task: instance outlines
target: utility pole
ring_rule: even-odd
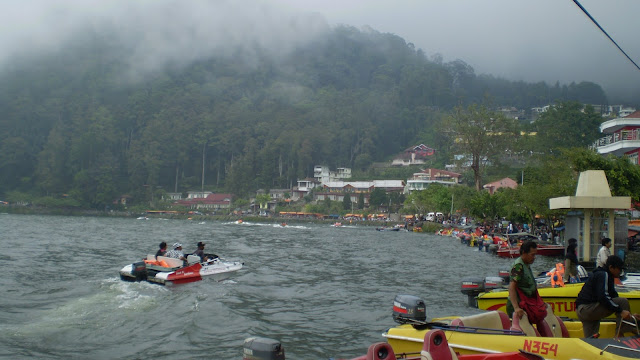
[[[453,219],[453,215],[454,203],[454,196],[452,193],[451,200],[451,206],[450,219]]]

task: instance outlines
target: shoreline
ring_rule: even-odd
[[[4,212],[9,214],[30,215],[73,216],[112,217],[131,218],[135,219],[142,216],[152,219],[156,218],[199,221],[215,220],[216,221],[233,221],[242,220],[248,222],[271,223],[300,223],[324,224],[331,225],[337,222],[343,223],[343,225],[377,227],[390,227],[404,222],[390,221],[380,221],[376,220],[356,221],[329,219],[295,218],[291,217],[272,217],[229,215],[205,215],[183,214],[141,214],[124,211],[106,211],[79,209],[47,208],[37,207],[14,206],[4,206],[0,208],[0,213]],[[425,223],[423,233],[428,233],[433,234],[443,227],[436,223]]]

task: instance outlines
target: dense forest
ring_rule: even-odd
[[[566,100],[592,104],[607,104],[607,97],[599,85],[591,83],[556,84],[515,82],[486,75],[476,75],[473,68],[462,60],[443,62],[440,56],[429,56],[398,36],[341,26],[326,35],[277,58],[257,48],[250,54],[239,52],[183,65],[169,66],[162,71],[135,78],[122,58],[132,50],[104,35],[87,32],[56,53],[31,59],[22,58],[0,74],[3,86],[0,91],[0,198],[15,190],[37,196],[67,197],[80,206],[102,208],[122,194],[130,194],[134,202],[149,198],[149,193],[160,189],[168,192],[200,189],[229,192],[245,197],[260,188],[286,188],[313,174],[313,166],[319,164],[365,171],[373,162],[386,161],[405,148],[420,142],[439,147],[437,124],[457,106],[479,103],[528,109]]]

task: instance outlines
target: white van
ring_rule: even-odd
[[[426,217],[425,220],[428,221],[433,221],[435,220],[435,216],[436,216],[434,212],[429,212]]]

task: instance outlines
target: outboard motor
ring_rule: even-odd
[[[491,291],[495,289],[498,289],[503,287],[503,279],[500,277],[486,277],[484,280],[484,287],[485,291]]]
[[[143,262],[137,262],[132,264],[132,274],[135,278],[135,281],[139,281],[146,280],[147,278],[146,264],[142,261]]]
[[[422,323],[426,322],[426,308],[424,300],[412,295],[396,295],[393,304],[393,320],[401,324],[410,323]]]
[[[468,305],[471,307],[477,307],[476,297],[481,293],[485,291],[485,284],[484,279],[478,278],[471,278],[467,279],[463,279],[461,285],[461,292],[468,296]]]
[[[508,284],[510,280],[510,270],[502,269],[504,270],[499,270],[498,275],[501,279],[502,278],[504,284]]]
[[[243,360],[285,360],[285,353],[284,349],[279,341],[267,338],[255,337],[244,339],[243,350]]]

